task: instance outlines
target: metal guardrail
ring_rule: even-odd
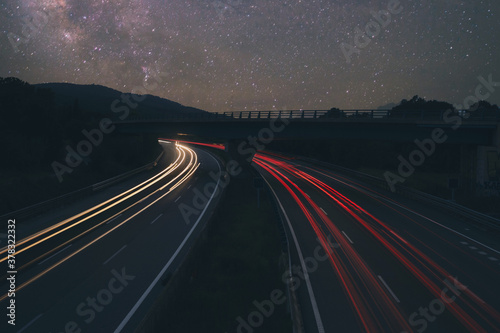
[[[134,333],[142,333],[157,332],[164,329],[165,315],[172,307],[176,307],[176,299],[182,293],[183,283],[193,277],[192,276],[193,265],[196,265],[201,252],[205,250],[210,234],[214,219],[221,210],[220,205],[216,204],[214,210],[210,213],[211,215],[207,222],[197,228],[201,228],[198,232],[192,233],[194,238],[188,248],[184,248],[181,252],[185,254],[179,262],[173,266],[176,269],[169,269],[160,281],[163,288],[155,297],[155,299],[149,309],[135,328]],[[220,202],[227,196],[226,190],[227,186],[219,186],[218,193],[213,199],[219,198]],[[218,160],[221,165],[225,165],[219,157],[213,154],[211,156]]]
[[[448,200],[425,193],[399,184],[395,184],[396,193],[445,209],[451,213],[458,216],[463,217],[472,222],[500,231],[500,220],[493,217],[473,210]],[[364,173],[356,171],[332,164],[305,157],[296,156],[297,159],[314,164],[321,165],[342,172],[342,173],[367,182],[376,186],[389,190],[389,186],[385,180],[381,178]]]
[[[259,172],[259,177],[263,178],[267,194],[271,197],[275,213],[279,221],[279,225],[278,226],[283,249],[286,251],[285,255],[287,255],[288,263],[286,264],[288,272],[287,291],[287,295],[293,327],[293,333],[305,333],[302,315],[298,298],[293,288],[291,288],[291,279],[293,278],[292,269],[292,263],[290,245],[288,235],[286,231],[285,222],[283,219],[283,215],[280,208],[276,197],[274,194],[270,185]]]
[[[258,111],[237,111],[215,112],[206,112],[179,114],[180,113],[170,114],[166,111],[163,116],[153,116],[147,117],[135,116],[131,116],[125,121],[121,121],[117,123],[125,123],[141,121],[187,120],[215,120],[219,121],[226,120],[248,120],[271,119],[291,119],[295,120],[306,119],[337,119],[390,120],[425,120],[442,121],[446,110],[439,111],[421,110],[407,110],[393,111],[386,109],[357,109],[343,110],[333,109],[331,110],[280,110]],[[467,122],[474,121],[500,121],[500,111],[496,112],[486,111],[483,110],[470,113],[468,117],[463,117],[463,121]],[[466,114],[462,111],[456,113],[464,115]]]
[[[5,214],[0,217],[0,219],[14,218],[19,219],[32,217],[54,208],[59,207],[90,195],[95,192],[115,184],[143,171],[151,169],[156,166],[159,160],[164,155],[163,151],[155,161],[143,166],[106,180],[86,187],[45,201]]]

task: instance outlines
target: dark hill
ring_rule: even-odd
[[[60,103],[72,105],[77,98],[80,109],[98,113],[110,113],[112,104],[116,99],[121,100],[122,92],[100,85],[82,85],[67,83],[45,83],[33,85],[42,88],[48,88],[54,92],[56,96],[56,100]],[[160,117],[168,113],[168,115],[204,113],[205,111],[191,107],[187,107],[170,100],[151,95],[141,95],[142,100],[135,109],[131,109],[131,114],[141,116],[152,117],[156,116]],[[129,92],[124,95],[131,95]]]

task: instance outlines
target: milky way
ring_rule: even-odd
[[[374,108],[418,94],[422,97],[460,103],[469,95],[474,95],[479,76],[492,75],[494,81],[500,81],[499,61],[500,1],[484,1],[430,0],[418,1],[401,0],[398,6],[395,0],[378,1],[364,0],[292,0],[288,1],[250,0],[164,0],[97,1],[81,0],[0,0],[0,77],[15,76],[31,83],[49,82],[96,83],[127,92],[147,85],[149,93],[210,111],[287,109]],[[492,103],[500,104],[500,86],[487,99]],[[381,16],[378,24],[374,15],[380,11],[391,16]],[[359,37],[358,31],[365,33],[366,27],[371,35]]]

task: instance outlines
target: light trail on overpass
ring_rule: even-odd
[[[209,143],[205,143],[189,141],[180,140],[176,139],[172,139],[160,138],[159,141],[162,142],[168,143],[173,141],[174,142],[179,143],[192,144],[196,145],[201,146],[218,149],[223,150],[226,148],[224,144]]]

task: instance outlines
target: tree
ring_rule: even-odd
[[[333,107],[327,113],[320,117],[329,118],[340,118],[345,117],[344,113],[340,109]]]
[[[470,118],[488,120],[493,119],[500,120],[500,109],[497,105],[493,105],[486,101],[479,101],[471,106],[468,111],[470,114]]]
[[[409,100],[403,99],[400,104],[392,108],[390,112],[390,117],[405,118],[420,118],[424,117],[426,119],[441,119],[444,113],[449,110],[456,111],[452,104],[446,102],[434,100],[428,101],[416,95]]]

